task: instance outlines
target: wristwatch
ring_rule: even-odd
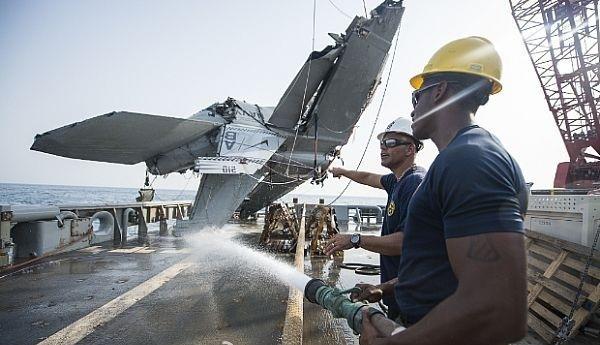
[[[361,234],[357,233],[351,234],[350,241],[354,248],[359,248],[360,246],[361,238]]]

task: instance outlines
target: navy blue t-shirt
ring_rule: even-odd
[[[487,131],[477,126],[469,126],[459,131],[455,137],[445,149],[441,151],[431,166],[425,178],[409,203],[403,242],[403,250],[398,275],[398,283],[395,288],[395,296],[403,319],[409,324],[416,323],[434,307],[455,292],[458,282],[449,261],[445,241],[448,239],[493,232],[510,232],[523,233],[523,215],[527,208],[527,191],[525,182],[519,167],[497,139]]]
[[[388,199],[383,221],[381,233],[382,236],[394,233],[405,229],[407,210],[410,199],[426,174],[426,170],[421,167],[415,167],[407,170],[399,180],[394,174],[390,174],[382,176],[380,181],[388,195]],[[381,283],[394,279],[397,275],[400,256],[392,256],[380,255],[381,279]],[[396,302],[393,296],[384,297],[383,302],[392,310],[397,311],[398,309]]]

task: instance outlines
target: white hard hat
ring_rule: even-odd
[[[405,134],[409,136],[414,140],[417,151],[419,151],[423,146],[422,142],[416,138],[413,134],[411,124],[412,126],[412,121],[404,117],[399,117],[393,121],[387,126],[385,130],[377,135],[377,139],[381,140],[386,133],[392,132]]]

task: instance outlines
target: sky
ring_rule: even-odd
[[[106,1],[34,1],[0,0],[0,145],[3,154],[0,165],[0,183],[18,183],[129,187],[140,187],[143,182],[145,165],[141,163],[133,166],[75,160],[29,150],[36,134],[98,115],[121,110],[185,118],[213,103],[232,97],[265,106],[275,105],[311,51],[313,4],[312,0],[202,1]],[[495,134],[519,163],[528,182],[534,182],[534,188],[548,188],[552,186],[556,165],[568,157],[519,33],[510,12],[509,0],[404,0],[406,9],[399,32],[398,47],[378,123],[373,124],[382,98],[391,54],[382,76],[382,82],[371,104],[363,114],[349,142],[341,151],[345,168],[356,169],[361,152],[367,147],[366,157],[359,169],[383,174],[389,172],[380,166],[378,142],[367,138],[374,124],[376,133],[398,116],[409,116],[412,109],[409,78],[420,72],[435,51],[449,41],[473,35],[486,37],[493,42],[503,61],[502,92],[491,97],[487,105],[481,107],[476,117],[478,124]],[[332,0],[345,14],[335,9],[328,0],[316,0],[315,50],[333,43],[327,32],[342,33],[352,20],[345,16],[364,15],[363,0]],[[157,177],[154,187],[181,190],[195,190],[200,180],[189,173]],[[297,189],[297,193],[331,195],[339,194],[348,180],[328,178],[323,188],[307,183]],[[416,162],[428,168],[438,151],[431,141],[427,141]],[[344,195],[373,196],[373,189],[353,183]],[[366,0],[367,10],[376,7],[380,0]]]

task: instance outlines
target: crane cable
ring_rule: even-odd
[[[354,170],[358,170],[362,163],[366,154],[369,144],[370,143],[376,126],[379,119],[383,104],[385,99],[390,78],[394,63],[396,52],[399,36],[399,27],[395,35],[396,35],[392,57],[389,70],[387,75],[383,93],[377,112],[373,125],[370,131],[369,137],[367,143],[357,166]],[[346,185],[343,189],[328,205],[329,206],[336,202],[346,191],[352,182],[352,180],[349,180]]]
[[[312,35],[311,52],[308,59],[307,76],[305,84],[301,106],[299,114],[299,120],[301,116],[302,117],[304,110],[308,85],[310,78],[312,55],[315,49],[316,23],[316,0],[313,0],[312,26]],[[295,134],[286,170],[287,174],[289,174],[289,167],[291,162],[295,147],[297,139],[300,126],[296,124]]]
[[[349,19],[353,19],[353,17],[352,17],[345,12],[335,4],[332,0],[328,0],[331,5],[341,14],[347,18]]]

